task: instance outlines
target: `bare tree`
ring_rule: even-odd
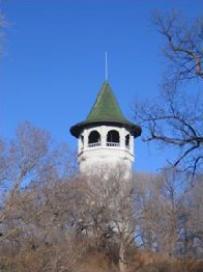
[[[34,180],[35,181],[39,179],[42,183],[43,178],[47,180],[49,175],[61,178],[72,174],[74,169],[74,158],[69,150],[65,144],[59,145],[55,144],[49,133],[32,125],[30,122],[25,122],[17,127],[15,138],[9,143],[8,152],[8,163],[9,171],[7,179],[13,187],[12,192],[24,186]]]
[[[181,223],[179,219],[181,218],[183,212],[181,204],[182,204],[182,199],[185,193],[187,186],[186,176],[180,172],[180,173],[175,169],[164,169],[161,173],[160,194],[163,210],[164,216],[160,214],[160,221],[164,222],[164,227],[161,233],[162,233],[160,241],[162,247],[170,256],[174,257],[180,254],[178,247],[178,242],[180,242],[181,232],[181,227],[182,229]],[[161,219],[162,216],[162,221]]]
[[[203,79],[203,69],[202,65],[203,59],[203,49],[202,45],[203,41],[203,20],[201,16],[192,22],[185,22],[184,18],[177,11],[173,10],[172,12],[166,13],[155,12],[153,18],[153,22],[157,28],[159,32],[164,38],[166,42],[166,46],[163,50],[165,56],[170,64],[170,68],[168,76],[168,79],[173,80],[175,84],[180,81],[189,79],[198,78]]]
[[[66,179],[73,175],[74,169],[74,159],[71,153],[65,145],[60,146],[53,143],[49,134],[43,130],[35,127],[29,123],[25,122],[17,128],[15,139],[5,145],[1,141],[0,159],[1,161],[0,176],[3,183],[0,184],[1,191],[5,190],[5,195],[2,199],[0,213],[0,226],[6,221],[8,221],[14,209],[15,217],[18,217],[19,212],[22,212],[24,205],[26,201],[22,201],[22,195],[25,188],[37,183],[39,188],[45,184],[50,184],[54,181],[58,180],[59,181]],[[12,226],[3,229],[1,233],[0,242],[6,239],[14,233],[18,231],[18,226],[16,227],[14,223]],[[31,212],[27,214],[27,218],[25,220],[26,212],[23,217],[24,219],[23,224],[27,224],[37,216],[38,212],[37,205],[34,213]],[[16,213],[16,207],[18,198],[21,199],[20,203],[23,207],[19,207],[19,211]],[[15,222],[15,220],[11,220],[10,222]]]
[[[157,103],[155,102],[151,104],[147,102],[142,105],[136,105],[135,110],[136,117],[142,125],[145,132],[144,141],[160,143],[166,148],[175,147],[176,149],[176,157],[172,164],[176,166],[181,163],[186,163],[185,168],[192,171],[193,173],[201,166],[203,158],[202,154],[203,138],[202,123],[201,119],[202,113],[202,106],[201,99],[195,99],[181,94],[177,91],[173,92],[172,91],[164,93],[159,99]]]
[[[6,180],[8,164],[8,157],[6,143],[2,140],[0,138],[0,187],[2,183]]]
[[[183,210],[182,215],[182,231],[183,251],[186,256],[190,256],[202,258],[203,254],[203,231],[202,233],[203,225],[203,201],[202,194],[203,182],[202,175],[198,175],[196,179],[195,185],[186,192],[182,201]]]
[[[186,197],[182,184],[182,180],[176,172],[165,170],[162,174],[150,176],[146,174],[127,179],[125,173],[119,169],[109,172],[105,169],[101,169],[94,175],[69,177],[56,175],[55,171],[40,176],[15,192],[12,198],[8,197],[2,207],[4,218],[0,225],[0,267],[3,272],[9,270],[19,272],[29,271],[33,269],[37,272],[56,271],[64,272],[69,271],[91,271],[90,267],[85,263],[85,259],[92,260],[100,253],[108,268],[100,271],[113,271],[112,265],[121,271],[128,271],[132,265],[142,267],[142,250],[131,263],[129,255],[135,253],[140,246],[149,251],[155,251],[168,256],[165,262],[172,262],[177,255],[182,253],[177,251],[180,241],[187,249],[187,255],[185,251],[184,256],[189,256],[195,247],[201,257],[201,247],[200,242],[201,228],[201,212],[202,206],[200,184],[196,182],[193,188],[194,192],[186,190]],[[154,266],[153,262],[158,259],[147,254],[146,265]],[[194,233],[194,239],[189,242],[190,233]],[[175,271],[175,263],[171,270],[162,271]],[[99,271],[97,265],[92,271]],[[191,256],[196,257],[196,252]],[[192,202],[192,206],[187,204]]]
[[[81,239],[77,241],[72,224],[73,220],[71,214],[71,199],[74,193],[72,191],[71,182],[67,181],[54,180],[53,176],[53,180],[49,180],[50,183],[44,183],[39,186],[39,183],[27,185],[27,188],[16,193],[13,198],[8,200],[4,208],[6,216],[1,228],[2,230],[4,239],[0,240],[1,263],[9,264],[10,269],[17,271],[28,271],[32,269],[36,271],[73,271],[74,266],[86,252],[88,243]]]
[[[169,66],[167,74],[164,78],[164,84],[162,85],[161,96],[152,102],[146,101],[135,106],[135,119],[142,125],[145,135],[144,140],[149,142],[153,141],[161,144],[165,147],[175,147],[176,157],[171,164],[175,166],[183,164],[186,168],[194,173],[201,168],[203,160],[202,152],[203,140],[202,120],[203,106],[203,94],[195,91],[191,91],[195,88],[195,84],[190,82],[194,78],[200,79],[200,86],[202,86],[202,69],[203,51],[202,47],[203,37],[203,20],[199,19],[190,27],[185,26],[179,16],[173,12],[168,14],[157,14],[154,18],[154,22],[159,31],[166,41],[166,45],[164,49],[164,57],[168,60]],[[187,95],[186,85],[180,84],[184,79],[187,79],[187,88],[191,89]]]
[[[142,254],[139,248],[152,252],[164,253],[171,262],[177,255],[194,258],[202,255],[202,208],[201,187],[202,176],[194,183],[192,189],[188,187],[187,175],[176,171],[167,169],[156,175],[126,175],[125,169],[121,165],[117,168],[101,167],[87,176],[73,175],[73,165],[74,159],[64,145],[57,145],[46,131],[39,129],[26,122],[18,127],[16,135],[12,141],[1,141],[0,150],[0,166],[1,188],[7,188],[7,194],[1,199],[0,214],[0,270],[5,271],[27,272],[33,269],[37,272],[56,271],[64,272],[71,271],[91,271],[86,263],[86,270],[82,268],[85,258],[91,259],[92,254],[102,257],[106,266],[106,271],[128,271],[134,262],[137,266],[141,266],[141,256],[130,258],[138,251]],[[96,265],[93,271],[97,270]],[[175,271],[172,266],[171,271]]]
[[[81,182],[76,186],[80,197],[77,197],[78,202],[75,206],[77,207],[75,218],[78,218],[76,222],[76,228],[81,234],[93,239],[98,248],[105,248],[107,253],[113,261],[118,264],[120,271],[125,271],[127,266],[127,251],[134,243],[134,236],[135,224],[133,208],[133,199],[132,180],[126,178],[126,174],[119,165],[118,168],[113,169],[105,168],[98,169],[96,174],[93,174],[82,178]]]
[[[142,247],[143,249],[162,253],[166,255],[175,257],[180,255],[185,256],[189,253],[189,249],[184,252],[184,245],[186,240],[184,237],[184,231],[188,225],[192,217],[189,213],[190,209],[186,203],[191,202],[191,198],[187,198],[190,191],[188,187],[187,176],[181,172],[180,172],[175,169],[165,169],[160,173],[155,175],[144,174],[136,176],[135,185],[135,200],[136,220],[138,228],[137,231],[138,237],[137,242],[138,246]],[[202,221],[198,218],[200,221],[198,224]]]

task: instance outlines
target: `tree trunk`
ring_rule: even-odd
[[[122,272],[126,272],[127,268],[127,265],[125,259],[125,249],[124,244],[125,243],[121,242],[119,250],[119,271]]]

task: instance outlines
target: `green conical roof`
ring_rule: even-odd
[[[141,133],[141,128],[138,126],[132,123],[125,118],[120,108],[111,88],[110,84],[106,81],[105,81],[102,86],[98,94],[95,102],[92,108],[85,121],[77,124],[70,129],[71,133],[77,138],[85,127],[89,127],[101,125],[113,125],[121,127],[126,127],[135,137],[140,135]]]
[[[88,116],[87,117],[86,121],[91,122],[109,121],[118,122],[122,122],[126,121],[113,93],[110,85],[108,82],[104,82],[93,106]]]

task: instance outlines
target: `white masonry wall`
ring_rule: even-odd
[[[122,168],[126,168],[126,170],[131,172],[132,168],[132,164],[134,160],[134,138],[126,128],[122,128],[114,126],[109,126],[103,125],[95,127],[84,129],[80,136],[78,140],[78,161],[81,172],[86,174],[90,171],[97,171],[97,169],[105,167],[109,167],[113,168],[118,166],[122,166]],[[107,145],[107,133],[112,130],[116,130],[120,136],[120,140],[119,144],[109,143]],[[88,139],[89,135],[92,131],[96,131],[100,134],[101,138],[101,144],[88,144]],[[129,146],[126,146],[125,140],[127,135],[129,135]]]

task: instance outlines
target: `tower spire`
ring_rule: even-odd
[[[105,81],[108,81],[108,53],[109,52],[105,51]]]

